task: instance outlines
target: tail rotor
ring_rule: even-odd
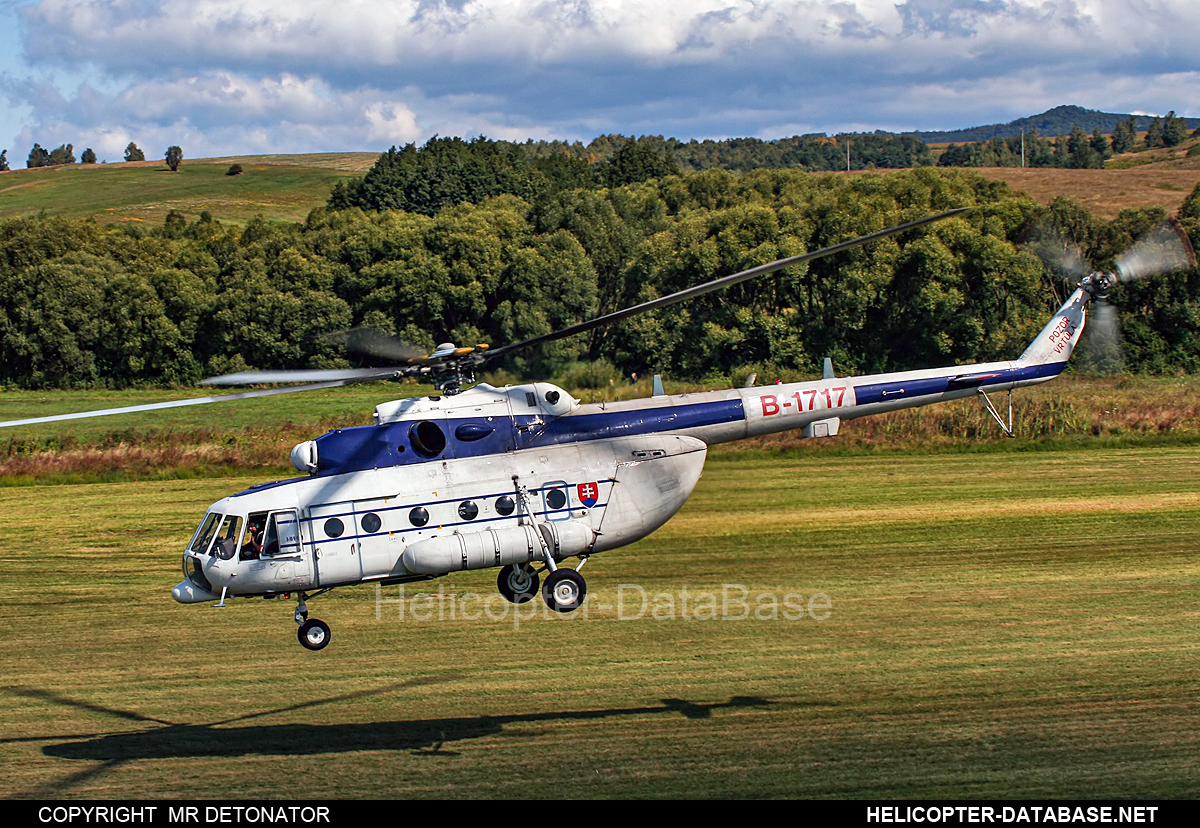
[[[1077,243],[1062,238],[1053,233],[1039,235],[1030,246],[1051,272],[1083,289],[1091,297],[1092,313],[1088,328],[1091,333],[1088,341],[1087,358],[1093,369],[1103,373],[1116,373],[1124,370],[1125,364],[1119,315],[1110,297],[1115,286],[1186,269],[1196,265],[1196,257],[1186,234],[1177,221],[1172,220],[1139,237],[1129,248],[1116,259],[1114,269],[1107,272],[1091,269]]]

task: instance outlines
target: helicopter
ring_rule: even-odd
[[[442,344],[430,354],[417,354],[376,332],[353,331],[346,335],[348,348],[396,356],[399,364],[384,368],[242,372],[204,380],[208,385],[293,385],[167,402],[0,423],[1,427],[200,404],[416,376],[432,381],[438,394],[379,403],[372,425],[336,429],[292,448],[291,463],[303,476],[256,485],[211,504],[182,553],[183,579],[170,592],[178,603],[224,605],[232,597],[295,598],[298,642],[313,652],[330,644],[330,625],[309,615],[308,602],[334,589],[364,583],[387,585],[428,580],[460,571],[497,568],[497,591],[515,605],[540,597],[554,612],[571,613],[584,604],[588,588],[581,569],[593,555],[633,543],[653,533],[680,510],[698,483],[710,445],[796,429],[805,437],[834,437],[845,420],[967,397],[978,397],[1005,434],[1012,436],[1012,390],[1048,381],[1063,371],[1082,333],[1089,303],[1105,303],[1113,285],[1131,275],[1122,270],[1086,274],[1023,353],[1014,360],[838,378],[828,358],[819,380],[667,396],[657,377],[651,398],[584,404],[548,381],[497,388],[474,380],[477,368],[508,353],[573,335],[962,214],[965,207],[925,217],[811,252],[775,261],[508,346]],[[1004,420],[989,393],[1009,393],[1008,420]],[[1166,268],[1142,263],[1128,268],[1136,277]]]

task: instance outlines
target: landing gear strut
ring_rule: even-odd
[[[548,607],[557,612],[568,613],[578,609],[583,603],[586,593],[586,582],[578,570],[562,569],[558,567],[548,544],[547,537],[543,533],[534,513],[527,488],[521,483],[517,475],[512,476],[519,504],[540,542],[545,568],[549,573],[542,587],[542,597]],[[509,565],[502,570],[499,581],[499,590],[511,601],[522,604],[528,597],[517,601],[508,596],[508,589],[512,587],[504,573],[520,571]],[[532,590],[537,591],[536,574],[529,568],[532,577]],[[586,561],[586,556],[582,556],[580,569]]]
[[[300,592],[294,618],[299,626],[298,635],[299,643],[307,649],[315,651],[323,649],[329,643],[331,636],[330,627],[324,622],[317,619],[309,619],[306,601],[306,593]],[[323,590],[319,595],[328,590]]]

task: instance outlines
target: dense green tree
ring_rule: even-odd
[[[65,144],[49,152],[49,166],[66,165],[76,163],[76,158],[73,153],[73,144]]]
[[[1042,139],[1034,130],[1023,136],[1014,136],[1006,139],[996,138],[971,144],[957,144],[948,146],[938,160],[938,165],[944,167],[968,167],[1019,166],[1023,160],[1026,167],[1073,167],[1077,168],[1100,167],[1109,155],[1108,143],[1104,136],[1095,132],[1090,136],[1080,127],[1074,127],[1070,136],[1060,136],[1052,140]]]
[[[35,168],[49,166],[50,153],[39,145],[41,144],[35,143],[29,154],[27,161],[27,168]]]
[[[0,151],[0,171],[9,171],[9,164],[7,158],[7,150],[5,149],[2,151]]]
[[[938,160],[938,165],[944,167],[956,167],[977,166],[971,163],[975,157],[970,144],[950,144],[942,153]]]
[[[381,157],[363,179],[334,187],[328,206],[338,209],[354,207],[370,210],[398,209],[432,215],[442,208],[465,202],[477,203],[487,197],[507,193],[528,197],[533,194],[535,177],[525,154],[518,146],[491,141],[481,136],[468,142],[458,138],[433,138],[420,148],[411,143],[399,150],[393,147]]]
[[[1114,129],[1112,135],[1112,149],[1114,153],[1122,153],[1129,152],[1135,149],[1138,140],[1137,133],[1138,133],[1136,120],[1132,117],[1127,120],[1119,122]]]
[[[94,151],[90,148],[85,148],[80,159],[83,164],[95,164],[97,161],[97,157]]]
[[[1100,168],[1103,164],[1102,157],[1094,149],[1087,133],[1081,127],[1075,126],[1072,131],[1067,141],[1068,154],[1070,159],[1069,164],[1072,168],[1082,169],[1087,168]]]
[[[538,189],[544,191],[557,192],[594,187],[597,182],[592,166],[583,157],[565,152],[557,152],[553,154],[535,157],[532,163],[533,168],[545,178],[545,182]]]
[[[124,160],[127,162],[144,161],[145,159],[144,153],[134,142],[130,142],[127,146],[124,153]]]
[[[669,149],[657,147],[652,142],[629,139],[623,144],[612,157],[603,171],[602,175],[608,186],[613,187],[637,183],[678,173],[678,168],[673,155]]]
[[[1160,148],[1164,146],[1164,137],[1162,121],[1157,116],[1150,121],[1145,140],[1146,147],[1151,149],[1156,148]]]
[[[177,171],[183,160],[183,154],[181,148],[173,145],[166,150],[165,159],[167,165],[171,171]]]
[[[1164,117],[1162,138],[1164,146],[1169,147],[1176,146],[1188,139],[1188,131],[1185,119],[1176,116],[1173,110]]]
[[[1032,130],[1024,136],[1026,167],[1050,167],[1055,165],[1055,147],[1052,141],[1041,138],[1037,130]]]

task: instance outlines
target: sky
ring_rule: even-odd
[[[1004,122],[1067,103],[1110,112],[1200,116],[1200,2],[1188,0],[664,0],[218,0],[0,0],[0,149],[7,147],[10,166],[23,167],[32,145],[92,147],[101,160],[119,161],[132,140],[152,159],[178,144],[189,158],[280,152],[375,151],[441,136],[588,140],[602,133],[653,134],[682,138],[780,137],[817,132],[953,129]]]

